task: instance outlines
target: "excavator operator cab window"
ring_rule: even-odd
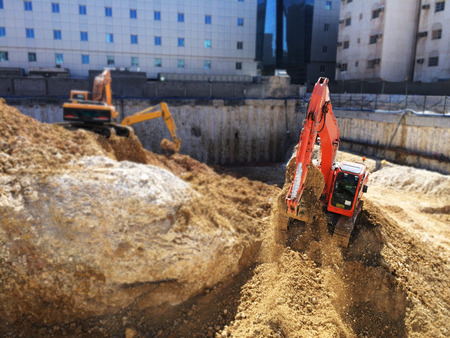
[[[332,206],[342,209],[347,210],[351,210],[359,185],[359,176],[344,172],[337,172],[336,178],[332,195],[330,202]]]

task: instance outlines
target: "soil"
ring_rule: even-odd
[[[271,177],[266,165],[262,170],[264,174],[258,175],[258,167],[247,167],[238,174],[231,173],[229,168],[212,168],[183,154],[159,155],[143,149],[137,139],[114,138],[109,140],[82,130],[70,132],[58,126],[39,123],[0,102],[0,173],[5,176],[16,175],[34,170],[54,172],[73,165],[74,161],[90,155],[106,156],[114,160],[128,160],[162,167],[181,178],[203,197],[203,203],[189,210],[180,210],[187,218],[209,212],[213,205],[225,210],[228,219],[212,215],[212,227],[222,224],[260,239],[261,247],[250,247],[240,261],[240,272],[231,274],[216,285],[204,289],[194,297],[176,306],[165,304],[159,306],[142,308],[131,306],[112,315],[94,316],[85,319],[51,325],[30,322],[30,318],[24,315],[11,325],[0,328],[2,336],[17,336],[164,337],[256,337],[331,337],[379,337],[445,337],[450,336],[450,272],[449,267],[450,177],[422,170],[387,163],[378,171],[372,173],[363,211],[358,220],[348,249],[340,249],[332,245],[326,221],[320,209],[311,198],[312,216],[310,223],[290,222],[286,233],[275,227],[276,207],[284,180]],[[177,292],[178,284],[169,282],[159,285],[160,292]],[[247,172],[265,179],[269,184],[241,177]],[[274,166],[274,176],[279,177],[279,167]],[[255,224],[249,230],[245,224]],[[0,256],[0,265],[5,263]]]

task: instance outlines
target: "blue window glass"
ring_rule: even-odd
[[[131,66],[138,67],[139,65],[139,58],[137,57],[131,57]]]
[[[132,35],[130,36],[131,44],[138,44],[138,36],[136,35]]]
[[[55,60],[56,64],[62,64],[63,62],[63,54],[55,54]]]
[[[24,10],[27,11],[32,11],[32,2],[30,1],[24,1]]]
[[[204,60],[204,69],[211,69],[211,61],[209,60]]]
[[[32,28],[26,28],[26,37],[28,38],[32,38],[36,37],[34,35],[34,29]]]
[[[207,39],[206,41],[205,39],[204,46],[205,44],[205,48],[211,48],[211,40]]]
[[[155,64],[154,62],[155,67],[162,67],[162,59],[160,58],[155,58]]]
[[[4,8],[3,1],[4,0],[0,0],[0,9],[3,9]]]
[[[0,61],[7,61],[9,60],[8,56],[8,52],[2,51],[0,51]]]
[[[155,11],[154,14],[154,20],[156,21],[160,21],[161,19],[161,12],[159,11]]]
[[[240,26],[244,26],[244,18],[238,18],[237,21],[237,25]]]
[[[177,62],[177,67],[180,68],[185,68],[185,64],[184,59],[178,59]]]
[[[59,3],[53,3],[51,4],[52,6],[52,12],[54,13],[58,13],[60,12]]]
[[[105,16],[108,17],[112,17],[112,8],[110,7],[105,7]]]
[[[325,8],[327,10],[331,10],[332,8],[332,1],[326,1]]]
[[[244,0],[238,0],[238,2],[244,2]]]
[[[79,5],[79,15],[85,15],[87,14],[87,10],[86,5]]]
[[[32,52],[29,52],[28,54],[28,58],[29,62],[36,62],[37,60],[37,58],[36,53]]]
[[[205,15],[205,24],[211,24],[211,15]]]
[[[114,65],[115,63],[114,57],[112,56],[107,56],[107,64],[110,65]]]
[[[81,55],[82,59],[82,64],[89,64],[89,55]]]
[[[178,22],[184,22],[184,13],[178,13]]]
[[[137,10],[135,9],[130,9],[130,18],[135,19],[137,18]]]
[[[0,27],[0,37],[2,37],[6,36],[6,31],[5,27]]]
[[[62,39],[62,35],[60,30],[53,30],[54,39],[56,40],[60,40]]]
[[[184,47],[184,38],[178,38],[178,46],[180,47]]]
[[[162,40],[160,36],[156,36],[155,35],[154,40],[155,45],[160,45],[162,44]]]
[[[88,32],[80,32],[80,40],[83,41],[88,41]]]
[[[112,43],[114,42],[114,38],[113,33],[106,33],[106,42],[108,43]]]

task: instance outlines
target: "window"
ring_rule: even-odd
[[[440,57],[430,57],[428,61],[428,65],[429,67],[438,66],[439,58]]]
[[[325,65],[320,65],[320,73],[324,73],[325,71]]]
[[[156,45],[160,45],[162,44],[162,40],[160,36],[155,36],[154,39],[154,44]]]
[[[427,31],[423,31],[425,32],[421,32],[417,33],[417,36],[418,38],[427,37],[428,33]]]
[[[237,21],[237,25],[240,26],[244,26],[244,18],[238,18]]]
[[[35,62],[37,61],[37,57],[35,52],[29,52],[28,55],[28,61],[31,62]]]
[[[154,11],[154,20],[156,21],[160,21],[161,19],[161,12],[159,11]]]
[[[114,56],[107,56],[107,65],[114,65],[115,63]]]
[[[81,55],[82,63],[83,64],[89,64],[89,55]]]
[[[378,9],[373,11],[372,12],[372,19],[378,18],[379,16],[380,11]]]
[[[204,69],[211,69],[211,61],[209,60],[205,60],[204,63]]]
[[[324,31],[329,31],[330,24],[326,23],[325,25],[324,23]]]
[[[0,51],[0,61],[8,61],[8,52],[2,51]]]
[[[357,41],[358,45],[360,42],[360,38],[358,38]]]
[[[184,39],[185,38],[178,38],[178,47],[183,47],[185,46]]]
[[[372,69],[376,67],[374,66],[380,63],[380,59],[371,59],[373,60],[368,60],[368,69]]]
[[[445,7],[445,1],[440,1],[442,2],[436,2],[435,7],[435,12],[437,12],[444,11]]]
[[[363,16],[363,15],[361,12],[359,15],[359,20],[362,20]]]
[[[80,40],[83,41],[88,41],[88,32],[80,32]]]
[[[109,43],[113,43],[114,41],[114,37],[113,33],[106,33],[106,42]]]
[[[155,67],[162,67],[162,59],[160,58],[156,58],[155,57],[154,62]]]
[[[326,1],[325,5],[325,9],[327,10],[331,10],[332,8],[332,1]]]
[[[211,48],[211,40],[205,40],[204,45],[205,43],[205,48]]]
[[[185,66],[185,64],[184,59],[178,59],[177,62],[177,67],[180,68],[184,68]]]
[[[441,39],[442,37],[442,29],[438,29],[440,30],[433,30],[432,33],[432,37],[433,41],[435,39]]]
[[[131,34],[130,39],[131,44],[138,44],[138,35],[132,35]]]
[[[373,35],[369,37],[371,38],[370,39],[369,44],[373,44],[377,43],[377,35]]]
[[[3,9],[4,8],[3,4],[3,0],[0,0],[0,9]]]
[[[30,1],[24,1],[24,10],[27,11],[32,11],[32,2]]]
[[[346,20],[345,18],[345,26],[350,26],[351,24],[351,18],[347,18]]]
[[[60,30],[53,30],[54,41],[55,40],[60,40],[62,39],[62,35]]]
[[[55,13],[60,13],[60,10],[59,3],[53,3],[51,4],[52,12]]]
[[[0,27],[0,37],[2,37],[6,36],[6,31],[5,27]]]
[[[30,38],[31,39],[35,37],[34,34],[34,29],[32,28],[26,28],[26,38]]]
[[[244,0],[238,0],[238,2],[244,2]]]
[[[324,45],[322,49],[322,51],[325,55],[328,51],[327,49],[328,49],[326,45]]]
[[[354,0],[347,0],[347,3],[350,3]]]
[[[133,19],[137,19],[137,10],[135,9],[130,9],[130,18]]]
[[[237,44],[237,48],[238,50],[242,50],[243,48],[243,41],[238,41]]]
[[[86,5],[79,5],[79,15],[87,15],[87,10]]]
[[[359,63],[357,60],[355,63],[355,67],[358,67]]]
[[[347,63],[343,63],[345,64],[341,64],[340,68],[341,72],[347,71]]]
[[[205,15],[205,24],[211,24],[211,15]]]
[[[112,17],[112,8],[110,7],[105,7],[105,16],[108,17]]]
[[[63,54],[55,54],[55,60],[56,64],[62,64],[63,62]]]
[[[344,41],[343,43],[343,47],[344,49],[348,49],[349,47],[349,41]]]
[[[139,65],[139,58],[137,57],[131,57],[131,66],[136,67],[140,66]]]
[[[238,70],[242,70],[242,63],[240,62],[236,62],[235,69]]]
[[[184,13],[178,13],[178,22],[184,22]]]

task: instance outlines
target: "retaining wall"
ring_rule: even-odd
[[[170,100],[168,104],[178,128],[177,133],[183,142],[180,151],[208,164],[224,164],[242,162],[284,161],[289,146],[298,142],[300,132],[306,109],[306,103],[302,100]],[[450,174],[450,116],[428,115],[424,116],[412,114],[368,112],[366,111],[342,110],[335,108],[334,112],[337,118],[340,129],[341,149],[349,149],[368,156],[375,156],[400,163]],[[30,100],[21,103],[16,100],[9,103],[14,105],[23,113],[44,122],[60,122],[62,117],[62,103],[54,102],[47,104],[42,102]],[[162,118],[137,124],[133,126],[144,147],[155,152],[161,152],[159,144],[162,138],[171,138]],[[120,112],[120,119],[157,103],[150,100],[116,100],[115,104]]]

